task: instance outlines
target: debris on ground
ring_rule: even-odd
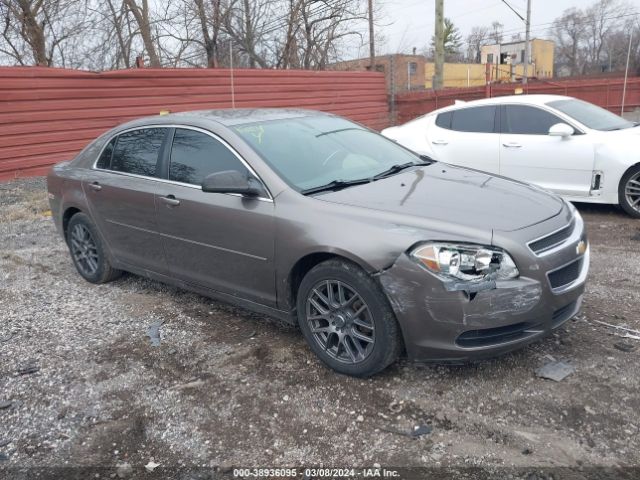
[[[177,385],[170,388],[169,390],[183,390],[192,388],[196,388],[200,387],[204,385],[204,381],[199,379],[197,380],[191,381],[186,383]]]
[[[9,400],[4,400],[6,401],[0,401],[0,410],[7,409],[13,405],[13,402]]]
[[[117,464],[116,469],[116,474],[118,478],[126,478],[132,475],[133,471],[132,467],[129,463],[126,462]]]
[[[35,365],[27,365],[20,367],[16,372],[20,375],[26,375],[36,373],[40,370],[40,367],[39,367]]]
[[[149,472],[153,472],[160,464],[153,461],[153,459],[149,459],[151,460],[145,465],[145,469]]]
[[[392,427],[381,427],[380,429],[387,432],[405,436],[416,439],[417,438],[424,435],[430,434],[433,430],[431,426],[423,424],[414,426],[412,430],[405,430],[399,429]]]
[[[0,337],[0,343],[4,343],[7,342],[13,338],[14,335],[15,334],[11,333],[5,336]]]
[[[388,408],[391,412],[396,414],[401,412],[403,408],[403,401],[398,402],[394,401],[389,404]]]
[[[156,347],[160,346],[161,339],[160,332],[160,328],[163,324],[165,320],[161,320],[154,322],[149,326],[147,331],[147,335],[150,339],[152,346]]]
[[[546,364],[535,372],[538,377],[553,380],[557,382],[560,382],[575,371],[575,367],[563,361],[553,361]]]
[[[632,329],[622,326],[616,325],[601,321],[597,320],[592,320],[596,323],[618,330],[625,332],[624,334],[617,333],[617,335],[623,338],[633,339],[636,340],[640,340],[640,331]]]
[[[627,343],[618,342],[613,345],[616,349],[626,353],[631,352],[636,348],[635,346]]]

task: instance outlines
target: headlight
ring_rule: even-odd
[[[469,282],[482,280],[486,278],[494,280],[515,278],[520,274],[511,257],[505,252],[499,249],[484,246],[433,242],[422,244],[409,253],[414,260],[431,272],[446,281],[457,280]]]

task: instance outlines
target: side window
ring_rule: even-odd
[[[168,129],[160,128],[147,128],[124,133],[118,136],[113,153],[111,165],[111,170],[146,176],[155,176],[158,157],[165,133]]]
[[[541,135],[547,135],[551,126],[563,122],[560,118],[544,110],[533,107],[521,105],[507,105],[503,111],[502,128],[502,133],[518,134]]]
[[[102,152],[96,164],[96,167],[102,169],[111,169],[111,160],[114,148],[116,142],[116,138],[113,138],[105,147]]]
[[[464,132],[487,133],[494,133],[496,106],[483,106],[481,107],[466,108],[453,111],[453,117],[451,123],[451,129],[457,131]]]
[[[437,116],[436,119],[435,123],[438,127],[446,129],[450,129],[451,127],[451,121],[453,114],[454,113],[450,111],[448,112],[442,113]]]
[[[222,143],[209,135],[193,130],[177,128],[175,132],[172,145],[169,172],[169,180],[196,185],[200,185],[205,177],[213,173],[229,170],[235,170],[248,175],[249,171],[235,155]]]

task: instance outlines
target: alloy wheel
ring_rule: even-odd
[[[99,258],[96,244],[90,231],[85,225],[79,223],[73,226],[70,237],[71,249],[73,257],[82,273],[88,276],[92,276],[97,272],[99,264]]]
[[[625,186],[625,195],[627,203],[636,211],[640,212],[640,172],[638,172],[630,178],[627,182]]]
[[[355,289],[343,282],[336,280],[325,280],[318,283],[310,290],[306,300],[306,319],[314,339],[327,354],[341,362],[349,364],[354,364],[362,362],[370,355],[375,343],[375,329],[371,311],[360,294]]]

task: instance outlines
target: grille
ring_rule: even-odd
[[[552,289],[557,289],[570,284],[576,280],[579,276],[582,268],[583,258],[579,258],[573,262],[563,267],[548,274],[549,281]]]
[[[506,326],[486,329],[474,330],[470,330],[463,333],[456,339],[456,343],[460,346],[465,348],[480,347],[498,344],[518,339],[534,333],[529,330],[535,326],[529,323],[522,322]]]
[[[569,225],[564,228],[536,241],[529,243],[529,247],[534,253],[538,255],[555,247],[561,244],[569,238],[574,228],[574,222],[572,221]]]

